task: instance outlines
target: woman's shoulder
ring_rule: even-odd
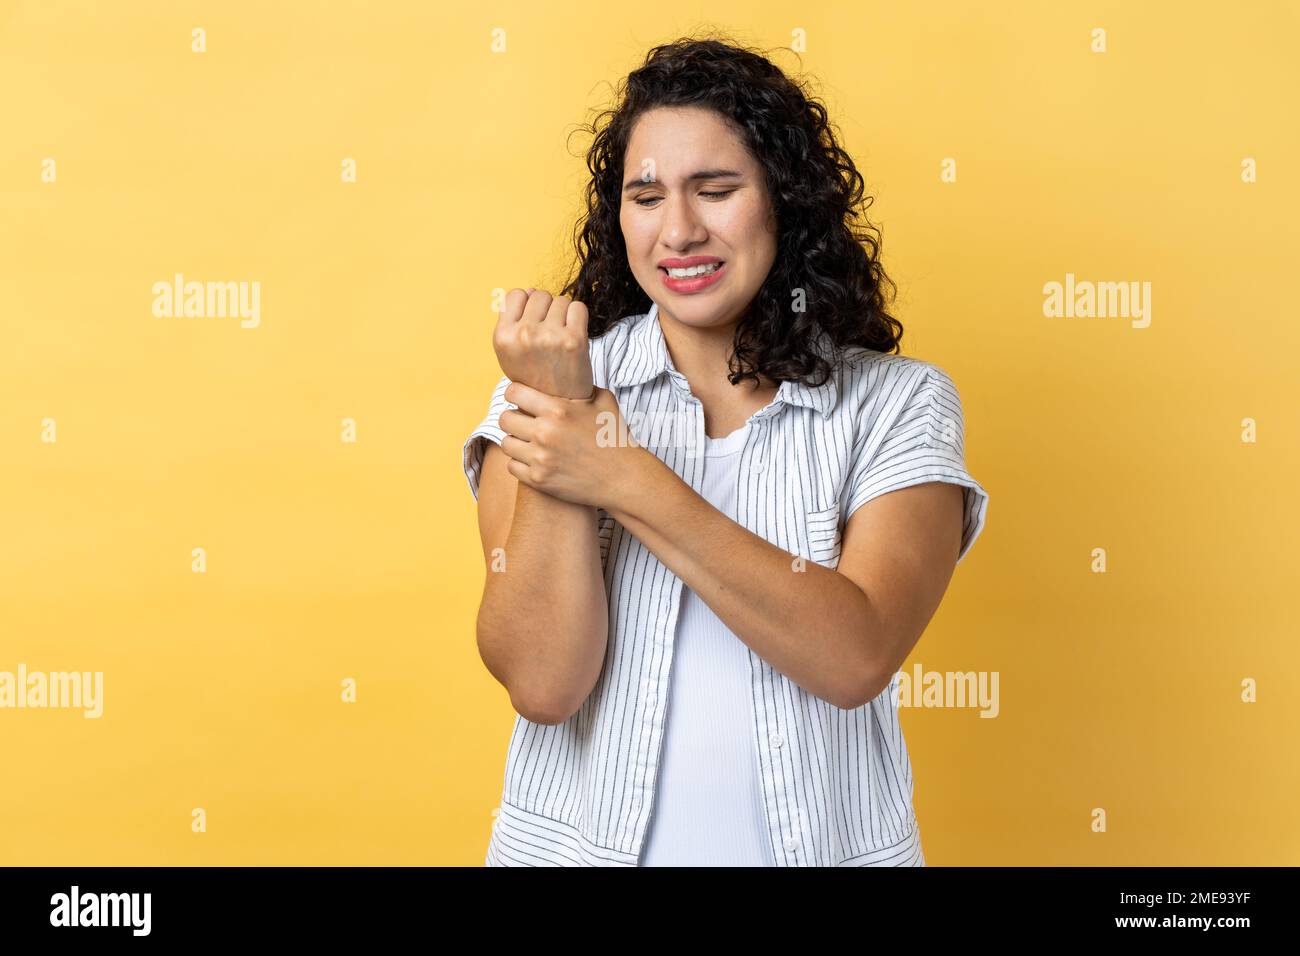
[[[953,383],[946,371],[937,363],[912,356],[882,352],[853,346],[841,353],[835,372],[841,396],[849,410],[856,410],[870,404],[898,401],[913,393],[925,382],[938,382],[950,387]]]

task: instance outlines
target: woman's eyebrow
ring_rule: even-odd
[[[743,174],[738,171],[727,169],[707,169],[697,171],[685,177],[683,182],[689,182],[699,180],[725,179],[729,178],[734,179],[741,178]],[[628,180],[623,189],[624,193],[637,187],[658,181],[653,179],[645,180],[638,176]]]

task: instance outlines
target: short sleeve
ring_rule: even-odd
[[[489,402],[486,416],[471,433],[464,444],[462,455],[464,471],[472,494],[477,501],[479,483],[481,476],[487,441],[500,445],[506,433],[500,426],[498,420],[502,411],[518,407],[505,399],[504,393],[511,381],[503,375],[496,385]]]
[[[984,527],[989,495],[967,470],[964,455],[964,417],[959,393],[951,378],[939,367],[926,363],[921,374],[910,379],[915,385],[904,401],[893,403],[895,417],[878,443],[864,435],[855,451],[860,459],[854,465],[849,480],[846,520],[860,507],[880,495],[914,485],[937,481],[954,483],[964,487],[964,515],[961,542],[957,563],[961,562]]]

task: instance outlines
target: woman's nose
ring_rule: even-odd
[[[701,224],[689,202],[678,200],[665,200],[667,207],[663,227],[663,236],[666,244],[670,245],[697,240],[702,229]]]

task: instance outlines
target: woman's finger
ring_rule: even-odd
[[[534,447],[528,442],[508,434],[503,437],[500,448],[512,460],[527,465],[531,465]]]
[[[582,302],[575,300],[569,304],[564,325],[568,328],[573,329],[585,337],[587,333],[589,314],[587,308]]]
[[[522,483],[531,486],[533,483],[531,479],[529,466],[513,459],[508,458],[506,464],[508,472]]]
[[[498,421],[502,430],[525,441],[532,441],[534,437],[533,431],[536,421],[535,417],[514,409],[506,409],[500,413]]]
[[[561,328],[565,325],[566,315],[571,300],[567,296],[559,295],[552,299],[551,304],[544,321]]]
[[[525,412],[536,417],[548,412],[560,413],[566,401],[544,393],[516,381],[512,381],[505,390],[504,395],[505,399]]]
[[[502,322],[518,322],[522,315],[528,300],[528,295],[516,287],[510,290],[506,297],[503,308],[500,314]]]
[[[537,290],[528,294],[528,298],[521,321],[540,324],[546,317],[552,302],[550,294],[543,290]]]

